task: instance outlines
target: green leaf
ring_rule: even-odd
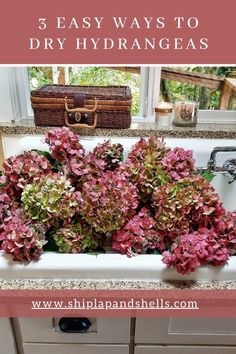
[[[56,173],[60,168],[63,165],[60,162],[53,158],[52,157],[50,153],[46,151],[44,151],[37,149],[33,149],[30,151],[34,151],[36,152],[41,156],[42,156],[46,157],[51,164],[53,168],[53,169]]]
[[[56,160],[54,160],[49,152],[37,149],[33,149],[30,151],[34,151],[38,153],[38,155],[46,157],[50,162],[54,162]]]
[[[209,182],[210,182],[214,179],[215,175],[210,171],[206,170],[202,170],[197,173],[199,174],[203,177]]]
[[[148,254],[160,255],[162,253],[158,250],[160,249],[148,249],[147,251],[147,255]]]
[[[52,238],[48,238],[48,242],[43,246],[43,250],[46,251],[52,252],[56,252],[60,249],[59,248],[56,244],[55,240]]]

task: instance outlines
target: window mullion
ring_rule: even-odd
[[[161,68],[159,67],[150,67],[149,70],[148,90],[147,99],[147,116],[149,117],[153,116],[154,112],[154,109],[159,100],[160,88],[161,72]]]
[[[140,116],[142,117],[146,117],[147,115],[147,102],[148,90],[149,72],[149,68],[147,67],[141,67],[140,70],[141,79],[140,92]]]

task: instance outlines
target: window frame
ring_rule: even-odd
[[[31,107],[29,81],[27,66],[20,66],[16,67],[5,67],[8,71],[9,85],[11,100],[10,104],[12,105],[13,116],[11,120],[13,122],[23,119],[33,119],[33,112]],[[141,66],[140,75],[141,75],[140,98],[140,112],[139,116],[133,116],[131,121],[153,121],[154,117],[154,109],[159,100],[161,75],[161,66],[156,66]],[[208,124],[216,123],[223,124],[236,123],[236,111],[232,110],[199,110],[199,115],[198,119],[199,123],[210,123]],[[55,70],[56,66],[50,65]]]

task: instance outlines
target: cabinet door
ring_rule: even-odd
[[[165,347],[155,346],[136,346],[134,354],[234,354],[236,351],[236,347],[210,347],[205,346],[198,347],[200,346],[169,346]]]
[[[60,318],[20,318],[19,323],[22,335],[23,342],[38,343],[103,343],[101,344],[109,343],[124,344],[129,343],[130,327],[130,320],[125,318],[89,318],[91,326],[86,333],[65,333],[60,330],[58,325]]]
[[[0,318],[0,354],[16,354],[16,351],[14,338],[10,322],[11,321],[7,318]]]
[[[236,318],[168,318],[138,318],[136,321],[136,329],[135,340],[136,344],[154,344],[185,344],[198,345],[203,344],[216,345],[232,345],[236,344]]]
[[[98,345],[76,344],[34,344],[28,343],[23,346],[24,350],[24,354],[63,354],[67,353],[74,354],[129,354],[129,345]]]

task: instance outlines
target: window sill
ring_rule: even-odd
[[[233,123],[223,124],[213,123],[209,124],[203,123],[199,123],[196,128],[170,127],[161,127],[156,124],[152,118],[152,120],[146,119],[144,120],[134,119],[129,129],[103,129],[99,128],[91,130],[92,129],[85,129],[75,130],[79,135],[84,136],[116,137],[146,137],[154,135],[158,137],[187,138],[196,138],[219,139],[236,139],[236,121]],[[32,118],[13,122],[0,122],[0,133],[6,135],[18,135],[22,134],[33,135],[43,135],[47,130],[52,128],[46,127],[36,127]]]

